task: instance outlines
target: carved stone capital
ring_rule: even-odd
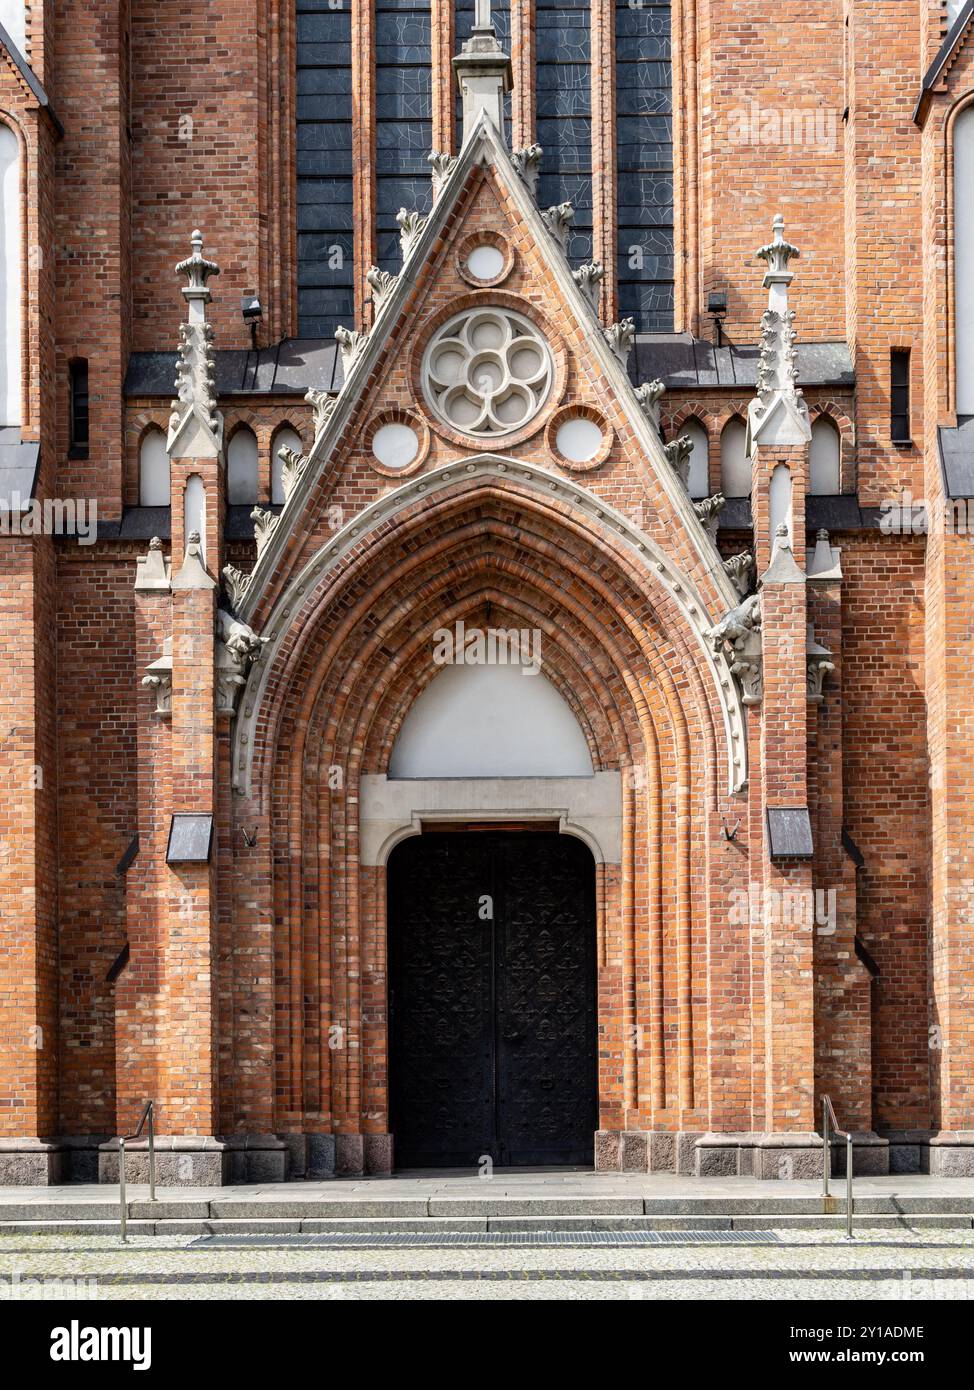
[[[260,637],[247,625],[222,609],[217,610],[216,654],[217,712],[233,715],[237,698],[245,683],[251,666],[259,660],[266,640]]]
[[[807,680],[807,700],[812,703],[821,703],[824,697],[823,688],[825,677],[836,669],[832,652],[817,642],[814,636],[814,626],[810,622],[807,626],[806,658]]]

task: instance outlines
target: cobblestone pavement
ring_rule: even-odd
[[[134,1237],[124,1249],[115,1236],[7,1236],[0,1240],[0,1301],[41,1298],[198,1300],[205,1299],[491,1299],[678,1300],[695,1299],[966,1300],[974,1296],[974,1241],[969,1231],[865,1233],[850,1245],[835,1233],[799,1234],[783,1230],[774,1245],[611,1248],[349,1250],[292,1248],[285,1243],[222,1249],[193,1237]]]

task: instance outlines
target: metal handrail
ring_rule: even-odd
[[[127,1142],[140,1138],[144,1127],[148,1122],[149,1186],[149,1201],[155,1201],[155,1161],[154,1138],[154,1103],[151,1099],[146,1102],[136,1132],[119,1138],[119,1190],[120,1212],[120,1234],[122,1242],[127,1242],[127,1208],[125,1174],[125,1146]]]
[[[846,1234],[848,1239],[853,1239],[853,1142],[851,1133],[840,1128],[829,1096],[825,1095],[822,1097],[823,1115],[823,1199],[828,1202],[830,1195],[829,1187],[831,1172],[831,1147],[833,1135],[846,1138]]]

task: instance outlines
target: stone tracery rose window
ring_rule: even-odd
[[[525,317],[507,309],[486,307],[467,311],[451,319],[436,332],[424,354],[422,370],[424,393],[432,410],[442,422],[466,435],[499,436],[521,428],[541,410],[550,392],[554,369],[549,347],[536,327]]]

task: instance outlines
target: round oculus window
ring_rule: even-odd
[[[540,411],[549,396],[553,378],[553,364],[549,346],[529,319],[506,309],[481,308],[455,316],[438,330],[425,351],[422,367],[423,386],[428,404],[441,422],[465,434],[486,437],[512,433],[529,423]]]

